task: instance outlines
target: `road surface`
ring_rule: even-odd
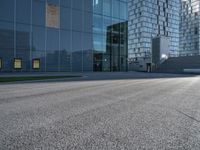
[[[129,72],[131,73],[102,73],[86,74],[83,78],[77,79],[69,79],[61,81],[45,82],[16,83],[0,84],[0,150],[8,149],[15,150],[49,149],[64,150],[123,150],[146,149],[175,149],[179,150],[190,149],[200,149],[200,76],[171,75],[163,74],[150,74]]]

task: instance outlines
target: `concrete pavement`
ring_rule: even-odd
[[[116,150],[149,149],[200,149],[200,76],[160,74],[133,73],[92,73],[84,74],[83,78],[62,81],[46,82],[17,83],[0,85],[0,150],[9,149],[15,150],[50,149],[89,150]]]

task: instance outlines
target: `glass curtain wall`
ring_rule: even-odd
[[[93,23],[93,34],[94,40],[93,38],[94,52],[94,63],[93,65],[94,71],[126,71],[127,67],[127,1],[125,0],[93,0],[93,6],[94,10],[93,17],[94,22]]]
[[[181,0],[181,4],[180,23],[180,56],[191,56],[200,55],[200,38],[199,33],[200,25],[200,14],[200,1],[198,0],[191,0],[189,1]]]
[[[127,46],[127,27],[126,23],[127,19],[127,0],[0,0],[0,58],[2,62],[2,67],[1,71],[24,71],[37,72],[62,71],[71,72],[94,71],[124,71],[126,68]],[[22,69],[16,69],[13,67],[14,59],[22,59]],[[33,60],[39,60],[38,68],[33,67]]]

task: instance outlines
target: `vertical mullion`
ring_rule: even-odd
[[[70,67],[71,73],[73,71],[72,66],[73,68],[72,64],[73,59],[72,61],[73,58],[71,57],[73,57],[72,52],[72,47],[73,49],[72,45],[73,41],[72,42],[73,38],[72,25],[72,15],[73,17],[72,12],[72,0],[71,0],[70,7],[71,14],[69,15],[71,16],[70,21],[70,39],[71,37],[70,43],[71,41],[70,46],[70,57],[71,55],[70,60]]]
[[[61,55],[61,40],[60,42],[61,38],[61,27],[60,29],[61,25],[61,5],[60,0],[59,1],[59,47],[58,60],[58,71],[61,71],[61,66],[60,68],[61,61],[61,57],[60,59]]]
[[[14,0],[14,57],[16,57],[16,0]]]
[[[83,62],[84,62],[83,59],[84,59],[83,54],[83,45],[84,43],[83,41],[84,37],[83,39],[84,31],[84,3],[82,0],[82,15],[83,13],[82,18],[82,29],[81,36],[82,34],[81,38],[82,36],[81,42],[82,40],[82,46],[81,44],[82,48],[81,47],[82,51],[82,73],[83,71],[83,67],[84,69]]]
[[[31,1],[31,8],[30,12],[31,10],[30,16],[31,14],[30,21],[30,33],[31,31],[30,36],[30,72],[32,70],[31,68],[32,66],[32,62],[31,64],[32,60],[31,62],[32,58],[32,48],[33,46],[32,41],[33,39],[32,38],[33,34],[32,36],[33,32],[33,28],[32,21],[32,16],[33,12],[31,11],[33,11],[32,0]]]
[[[45,73],[47,70],[47,28],[46,24],[47,14],[47,0],[45,0]]]

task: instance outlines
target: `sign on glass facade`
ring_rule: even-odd
[[[46,26],[48,27],[55,28],[59,28],[60,26],[60,22],[59,24],[60,20],[60,10],[58,6],[52,4],[48,4],[47,2],[46,7]]]
[[[0,71],[2,68],[2,59],[0,57]]]
[[[33,69],[40,69],[40,59],[34,59],[33,62]]]
[[[14,69],[22,69],[22,59],[18,58],[15,58],[14,61]]]

